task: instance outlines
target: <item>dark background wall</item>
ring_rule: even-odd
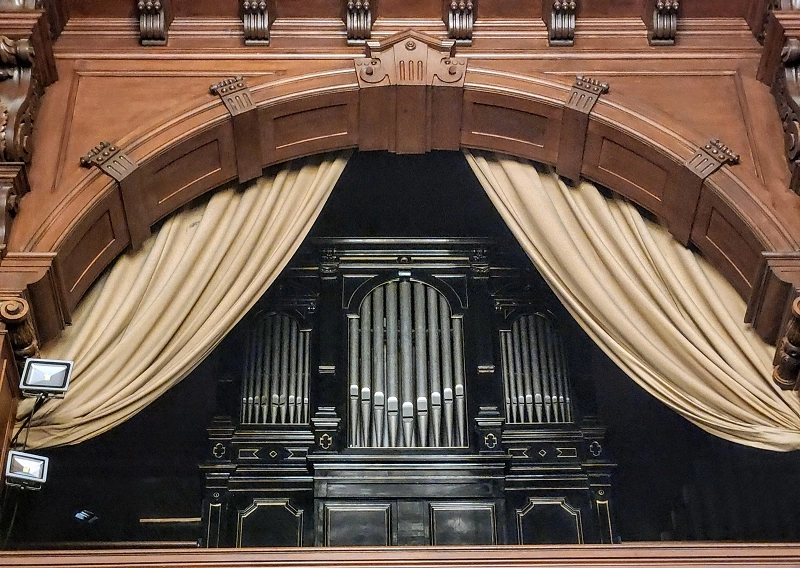
[[[725,540],[797,540],[800,517],[800,497],[794,483],[800,470],[800,453],[780,454],[750,449],[709,436],[657,402],[627,377],[595,346],[588,357],[571,364],[593,382],[599,416],[608,427],[608,449],[619,465],[614,481],[617,532],[624,541],[670,538]],[[0,526],[4,535],[14,517],[9,547],[79,546],[81,542],[158,541],[189,545],[198,537],[202,483],[197,465],[206,457],[206,431],[214,411],[216,381],[221,376],[235,376],[236,370],[224,366],[217,351],[183,381],[138,415],[112,431],[77,446],[40,451],[51,458],[50,479],[42,491],[10,496],[3,505]],[[522,262],[528,262],[480,187],[461,154],[444,152],[407,156],[378,153],[355,153],[309,237],[323,236],[460,236],[491,237]],[[90,524],[76,519],[75,514],[86,509],[97,516]],[[181,518],[186,522],[162,524],[145,521],[157,517]]]

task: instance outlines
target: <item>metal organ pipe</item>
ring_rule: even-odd
[[[512,323],[510,331],[500,331],[501,349],[507,420],[512,423],[572,422],[573,418],[563,347],[548,317],[542,314],[527,314],[519,317]]]
[[[273,313],[264,315],[256,321],[245,342],[245,366],[242,385],[242,404],[240,419],[242,423],[260,424],[273,423],[308,423],[308,402],[309,330],[301,330],[297,321],[289,315]]]
[[[358,314],[351,314],[349,324],[350,348],[349,352],[351,395],[349,424],[351,446],[372,447],[464,447],[467,443],[466,408],[463,355],[463,331],[461,318],[452,316],[448,301],[432,286],[406,278],[389,282],[374,289],[362,302]],[[358,388],[358,404],[353,399],[355,380]],[[372,431],[372,437],[363,436],[364,431]],[[370,394],[369,404],[364,404],[366,394]]]

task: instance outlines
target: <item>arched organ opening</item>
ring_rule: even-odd
[[[281,546],[564,543],[613,542],[611,464],[604,449],[604,430],[592,415],[592,385],[587,383],[586,363],[575,355],[586,351],[587,341],[526,260],[515,258],[483,239],[319,239],[304,245],[284,273],[222,345],[227,370],[218,383],[218,413],[209,430],[209,458],[201,465],[206,487],[203,510],[204,546]]]

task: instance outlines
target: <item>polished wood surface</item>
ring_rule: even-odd
[[[797,566],[800,561],[800,545],[672,544],[651,543],[645,544],[606,546],[513,546],[390,548],[330,548],[311,550],[296,549],[214,550],[186,550],[178,551],[160,550],[140,551],[134,550],[75,552],[54,551],[42,552],[8,552],[0,554],[0,566],[20,568],[103,568],[146,566],[151,568],[252,567],[312,567],[316,566],[349,568],[362,566],[381,567],[425,567],[434,566],[490,568],[539,566],[544,567],[577,568],[587,566],[602,567],[643,567],[686,568],[698,566],[740,568]]]

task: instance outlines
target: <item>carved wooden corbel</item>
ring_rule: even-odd
[[[371,31],[373,19],[369,0],[347,0],[346,24],[348,44],[362,44],[371,37]]]
[[[0,296],[0,322],[5,324],[14,353],[15,360],[21,372],[25,359],[39,356],[39,340],[32,320],[28,301],[21,297]]]
[[[575,182],[579,180],[583,159],[583,155],[590,114],[600,96],[609,91],[609,85],[594,79],[577,75],[575,83],[566,102],[562,119],[556,170],[559,175]]]
[[[269,35],[271,21],[267,0],[244,0],[242,4],[242,14],[245,45],[269,45],[270,40]]]
[[[168,30],[173,18],[173,14],[170,0],[138,0],[137,4],[137,8],[139,16],[140,40],[141,45],[146,46],[155,46],[166,45],[168,36]]]
[[[677,32],[678,11],[679,5],[678,0],[649,0],[645,5],[645,13],[643,18],[648,28],[648,40],[651,45],[663,46],[664,45],[674,45]]]
[[[786,390],[795,390],[799,388],[800,374],[800,298],[796,298],[792,305],[791,316],[784,335],[779,342],[773,362],[773,379],[780,388]]]
[[[576,18],[577,4],[576,0],[556,0],[552,2],[544,0],[542,4],[543,10],[543,19],[548,28],[549,40],[549,45],[554,46],[572,46],[574,41]]]
[[[447,18],[448,36],[453,39],[462,44],[471,44],[472,40],[472,36],[475,19],[475,3],[471,0],[452,0],[450,3]]]
[[[95,166],[118,182],[120,182],[138,167],[135,161],[126,154],[118,147],[108,142],[104,141],[96,146],[80,159],[80,163],[82,167],[88,168]]]
[[[235,76],[210,86],[210,93],[219,96],[232,118],[235,143],[237,166],[239,181],[243,183],[260,176],[262,172],[262,164],[261,133],[256,108],[248,86],[242,76]]]
[[[727,164],[738,164],[740,156],[732,151],[718,139],[713,139],[699,149],[685,162],[684,166],[702,180],[706,178],[723,166]]]
[[[44,88],[39,74],[34,72],[35,52],[31,41],[27,38],[15,40],[0,35],[0,105],[2,105],[2,121],[0,125],[2,132],[0,139],[0,160],[10,162],[30,162],[31,158],[30,138],[36,113]]]

